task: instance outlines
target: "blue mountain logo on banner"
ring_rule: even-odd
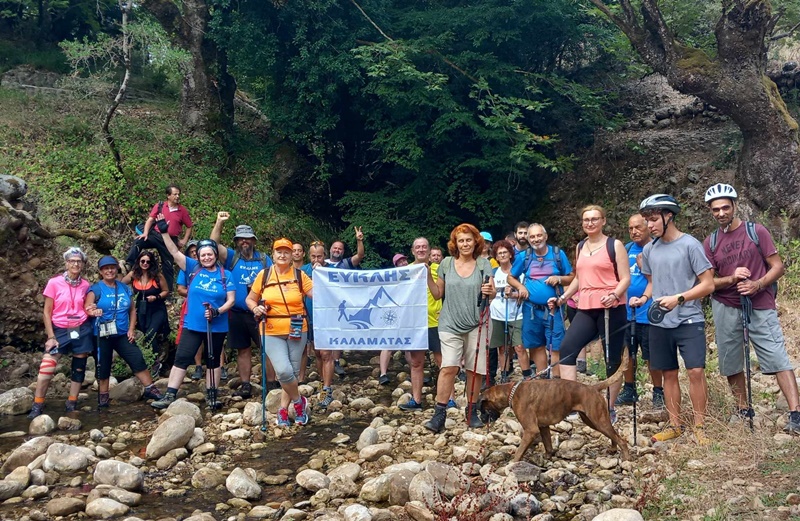
[[[344,299],[339,305],[339,314],[338,321],[341,322],[343,318],[347,323],[353,325],[357,329],[369,329],[373,327],[372,316],[373,310],[388,307],[397,307],[398,305],[383,287],[380,287],[372,298],[363,306],[359,310],[352,314],[347,314],[348,303]],[[384,322],[388,325],[392,325],[396,320],[396,313],[392,310],[385,310],[382,316]]]

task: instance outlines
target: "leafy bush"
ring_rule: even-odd
[[[119,381],[129,378],[133,375],[130,368],[123,358],[115,355],[112,363],[111,374]],[[152,341],[147,341],[143,335],[137,339],[136,344],[142,352],[146,364],[149,369],[157,359],[157,355],[152,348]]]

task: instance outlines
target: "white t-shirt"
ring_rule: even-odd
[[[505,288],[508,283],[507,280],[508,274],[504,273],[501,268],[497,268],[494,275],[494,281],[497,291],[497,295],[492,301],[490,307],[490,315],[493,320],[504,321],[506,320],[511,321],[522,320],[522,306],[518,304],[516,298],[506,298],[504,292]]]

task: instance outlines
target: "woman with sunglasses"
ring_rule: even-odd
[[[71,370],[69,395],[65,405],[65,411],[70,412],[76,411],[79,391],[84,381],[88,355],[94,351],[92,328],[84,308],[84,303],[90,284],[82,275],[86,259],[85,253],[77,247],[73,247],[64,252],[65,271],[49,280],[43,292],[44,298],[43,320],[47,339],[45,343],[45,352],[40,365],[34,397],[34,404],[27,418],[34,419],[43,413],[46,393],[61,355],[71,354]]]
[[[561,306],[571,297],[580,292],[575,316],[566,332],[560,348],[561,379],[577,380],[576,357],[581,350],[599,334],[603,340],[607,376],[614,374],[621,362],[623,346],[627,323],[626,292],[630,283],[630,275],[627,252],[622,242],[606,236],[603,232],[606,221],[605,209],[596,205],[588,205],[581,211],[581,221],[586,237],[576,248],[575,277],[563,295],[549,300],[551,306]],[[621,382],[610,387],[609,408],[612,423],[616,423],[616,412],[613,406],[621,387]],[[606,326],[609,334],[606,339]]]
[[[161,340],[169,335],[170,330],[165,299],[170,293],[165,276],[161,273],[155,253],[145,249],[139,254],[134,267],[121,281],[125,284],[132,284],[135,301],[135,328],[144,333],[144,339],[145,345],[149,344],[157,359],[151,370],[151,375],[156,376],[161,366],[159,358],[161,350]]]
[[[145,388],[143,396],[147,399],[159,399],[163,396],[154,384],[141,351],[135,343],[135,327],[136,315],[135,308],[132,304],[132,293],[129,287],[116,279],[119,269],[118,261],[113,256],[103,256],[97,264],[102,279],[90,287],[84,306],[88,316],[94,317],[94,332],[97,339],[98,352],[97,359],[98,407],[103,408],[109,407],[109,382],[111,371],[113,349],[122,357]]]
[[[184,320],[180,343],[177,349],[174,364],[170,372],[167,390],[161,399],[150,404],[157,409],[165,409],[176,400],[178,391],[185,377],[188,366],[192,364],[196,353],[203,345],[206,356],[206,401],[209,408],[213,410],[220,407],[216,394],[216,387],[220,380],[221,372],[221,355],[228,330],[228,310],[234,305],[236,292],[233,284],[229,279],[229,275],[218,262],[218,247],[215,241],[208,239],[199,241],[197,245],[198,260],[190,258],[180,251],[167,233],[162,233],[162,237],[177,266],[186,272],[187,280],[187,310]]]

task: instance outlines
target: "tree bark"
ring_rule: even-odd
[[[131,62],[132,42],[132,38],[129,29],[129,19],[133,4],[133,0],[119,0],[118,2],[121,12],[121,27],[122,61],[124,69],[124,75],[114,99],[106,110],[101,127],[104,138],[114,158],[117,171],[124,176],[124,171],[122,165],[122,159],[114,137],[110,130],[110,123],[118,107],[126,94],[131,75],[132,61]]]
[[[737,167],[737,182],[746,188],[746,197],[758,210],[777,215],[783,210],[794,220],[800,216],[800,200],[789,195],[800,193],[800,154],[798,150],[798,124],[790,114],[775,84],[766,74],[768,43],[779,17],[773,14],[768,0],[722,0],[722,14],[715,27],[717,57],[711,58],[703,50],[683,45],[666,24],[656,0],[642,0],[638,14],[630,0],[619,0],[622,15],[615,15],[602,0],[589,0],[599,9],[625,34],[643,61],[665,77],[672,87],[685,94],[693,95],[717,107],[737,124],[742,132],[743,144]]]

